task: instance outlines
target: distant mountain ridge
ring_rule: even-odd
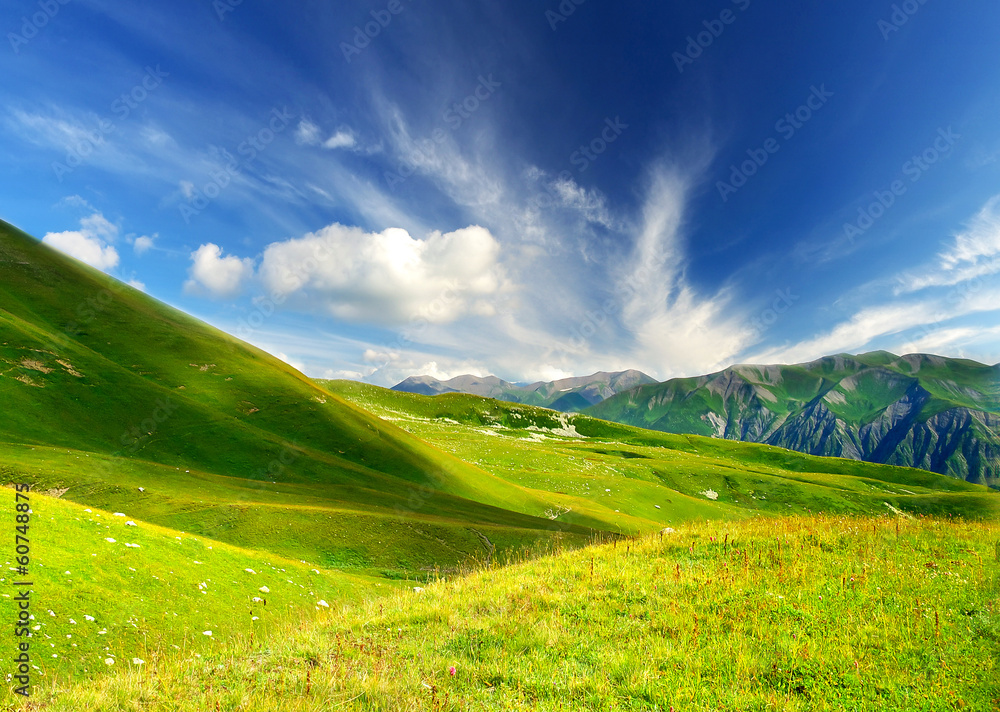
[[[737,365],[710,375],[636,386],[586,409],[587,414],[604,419],[674,433],[686,433],[775,445],[811,454],[836,456],[887,464],[917,467],[978,483],[1000,486],[1000,365],[989,366],[972,361],[922,354],[899,356],[881,351],[857,355],[841,354],[798,365]]]
[[[396,391],[427,395],[460,392],[505,401],[545,407],[564,412],[579,412],[625,390],[646,384],[656,384],[655,379],[637,370],[626,370],[617,372],[599,372],[588,376],[568,378],[545,382],[541,381],[526,385],[511,383],[494,376],[461,375],[443,382],[430,376],[414,376],[406,379],[391,389]]]

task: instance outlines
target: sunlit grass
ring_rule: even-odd
[[[998,572],[994,548],[1000,534],[999,525],[940,520],[813,517],[688,524],[671,533],[578,550],[443,582],[357,607],[333,610],[321,622],[290,629],[276,642],[252,645],[244,640],[199,659],[187,658],[87,686],[55,685],[39,692],[37,710],[584,710],[991,710],[1000,704]]]

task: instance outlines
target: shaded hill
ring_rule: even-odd
[[[1000,485],[1000,366],[987,366],[973,361],[920,354],[898,357],[885,351],[854,356],[843,354],[793,366],[735,366],[714,374],[641,386],[619,394],[585,411],[592,416],[673,433],[688,433],[781,446],[811,454],[833,456],[926,469],[981,484]]]
[[[512,402],[545,407],[564,412],[579,412],[620,392],[639,385],[657,383],[654,379],[636,369],[617,372],[600,372],[587,376],[521,385],[505,381],[494,376],[480,377],[468,375],[459,376],[443,382],[428,376],[415,376],[406,379],[391,389],[397,391],[428,395],[458,392]]]
[[[339,399],[280,360],[161,303],[0,223],[0,464],[5,481],[29,481],[50,489],[68,489],[64,497],[174,528],[293,557],[359,567],[411,570],[424,566],[450,565],[485,552],[482,536],[504,549],[554,537],[550,522],[512,510],[545,510],[533,494],[508,484]],[[407,505],[411,488],[429,492],[417,511]],[[590,531],[569,527],[563,534],[585,540]]]

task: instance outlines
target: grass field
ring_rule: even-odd
[[[907,512],[985,518],[1000,518],[1000,493],[952,478],[913,469],[875,465],[854,460],[814,457],[772,447],[695,436],[666,434],[600,420],[462,394],[448,394],[432,397],[401,393],[351,381],[321,381],[326,389],[510,484],[548,494],[550,515],[558,513],[556,520],[613,531],[637,533],[692,520],[809,513],[882,514],[891,507]]]
[[[275,358],[149,298],[0,224],[0,479],[4,511],[13,512],[13,484],[32,485],[33,707],[5,697],[11,709],[94,710],[561,709],[836,709],[948,709],[947,705],[989,709],[996,644],[996,566],[991,557],[1000,518],[1000,492],[925,471],[804,455],[773,447],[654,432],[586,417],[458,394],[427,398],[345,381],[314,382]],[[0,586],[2,612],[15,611],[13,525]],[[14,648],[0,647],[0,664],[10,665]]]
[[[996,561],[1000,525],[935,519],[812,516],[686,524],[669,533],[578,550],[429,585],[420,593],[408,590],[358,606],[335,607],[314,622],[288,628],[279,639],[266,645],[242,640],[195,657],[189,655],[82,686],[55,683],[40,691],[34,709],[47,710],[373,710],[933,710],[996,710],[1000,704],[1000,562]]]
[[[363,600],[399,585],[385,580],[333,571],[302,561],[285,559],[260,551],[242,549],[180,531],[168,529],[36,493],[28,493],[32,513],[28,533],[31,563],[28,577],[16,575],[12,531],[0,581],[0,593],[6,614],[13,610],[14,580],[32,580],[33,648],[37,679],[86,679],[130,669],[180,655],[208,654],[239,639],[267,640],[290,623],[314,619],[321,601]],[[3,512],[14,512],[14,490],[1,488]],[[5,639],[0,660],[9,661],[14,639]]]

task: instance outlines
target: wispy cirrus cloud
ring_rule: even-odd
[[[1000,217],[997,213],[1000,195],[988,201],[934,258],[918,269],[899,274],[893,278],[859,288],[868,303],[822,333],[799,342],[775,347],[755,354],[754,361],[794,362],[810,360],[826,354],[862,350],[876,343],[881,347],[901,351],[945,349],[961,344],[973,348],[978,344],[990,351],[995,347],[1000,330],[992,328],[974,328],[958,323],[965,318],[1000,311],[1000,284],[992,277],[1000,271]]]

